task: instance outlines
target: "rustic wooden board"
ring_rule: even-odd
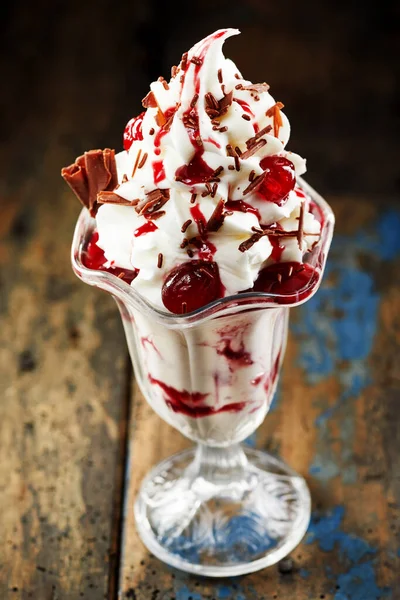
[[[23,202],[16,203],[10,198],[2,198],[1,209],[2,215],[0,341],[0,435],[2,454],[0,466],[0,538],[4,544],[1,550],[0,597],[27,598],[78,598],[81,593],[87,598],[102,599],[107,592],[117,534],[119,503],[114,505],[114,491],[121,481],[120,465],[126,406],[126,354],[122,330],[112,299],[81,284],[72,274],[68,258],[71,235],[77,207],[62,197],[58,206],[53,201],[51,185],[44,187],[44,178],[30,181],[17,191]],[[47,202],[34,203],[39,194],[46,194]],[[56,169],[52,158],[47,156],[45,163]]]
[[[60,176],[60,169],[87,148],[120,143],[120,131],[132,112],[121,83],[121,71],[111,68],[108,78],[103,77],[110,55],[106,41],[110,20],[106,4],[73,3],[52,6],[42,1],[24,11],[18,1],[10,8],[9,27],[1,37],[2,47],[8,49],[12,61],[2,52],[1,63],[4,84],[1,95],[2,117],[0,156],[2,171],[0,194],[0,516],[0,599],[76,600],[82,597],[91,600],[114,597],[119,551],[120,484],[123,480],[128,377],[127,352],[119,317],[112,299],[76,280],[69,263],[70,243],[79,207]],[[135,71],[128,88],[139,80],[142,69],[128,52],[128,59]],[[122,10],[114,20],[116,29],[125,19]],[[86,50],[86,44],[95,46],[96,62]],[[93,28],[93,8],[100,19]]]
[[[375,202],[353,201],[349,198],[332,200],[338,220],[335,238],[324,284],[315,298],[293,312],[290,338],[281,383],[273,409],[251,443],[278,454],[307,478],[313,497],[313,516],[307,537],[285,563],[245,577],[216,581],[186,575],[162,564],[146,551],[135,530],[132,505],[143,475],[158,461],[188,445],[180,434],[162,422],[151,410],[135,387],[130,435],[130,461],[121,570],[121,598],[141,600],[205,600],[220,599],[243,600],[289,599],[370,600],[400,597],[399,484],[399,391],[400,294],[398,269],[400,262],[400,212],[389,207],[379,216]]]

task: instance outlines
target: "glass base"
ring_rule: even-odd
[[[296,547],[306,532],[309,522],[311,506],[310,495],[305,480],[281,461],[264,452],[237,445],[222,449],[199,446],[174,455],[157,465],[144,480],[135,504],[135,515],[137,527],[142,540],[149,550],[162,561],[176,568],[199,575],[215,577],[236,576],[256,571],[278,562]]]

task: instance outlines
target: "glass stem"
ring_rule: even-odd
[[[243,449],[240,444],[234,444],[224,448],[207,446],[203,444],[198,444],[193,462],[188,467],[186,474],[192,481],[192,486],[196,489],[196,493],[200,492],[202,496],[214,495],[218,489],[218,495],[223,496],[227,493],[231,496],[234,494],[241,498],[244,492],[249,490],[253,487],[255,476],[249,468],[248,460]]]

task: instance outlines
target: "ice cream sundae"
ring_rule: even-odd
[[[145,111],[128,121],[123,137],[124,151],[117,153],[110,149],[88,151],[61,173],[85,207],[78,220],[72,247],[72,266],[81,280],[111,292],[120,309],[137,380],[147,401],[162,418],[199,444],[196,451],[189,449],[159,464],[145,479],[135,505],[136,521],[141,537],[151,551],[169,564],[197,574],[216,576],[240,575],[274,563],[295,547],[306,530],[311,510],[306,482],[283,463],[265,453],[239,445],[264,419],[275,391],[286,344],[289,309],[310,297],[319,287],[333,230],[333,214],[324,200],[302,180],[306,161],[286,149],[290,128],[281,103],[273,100],[266,83],[251,84],[222,52],[223,41],[239,31],[228,29],[215,32],[184,53],[168,81],[160,76],[142,102]]]

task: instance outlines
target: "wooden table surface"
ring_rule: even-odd
[[[75,600],[130,599],[143,600],[287,600],[298,599],[355,600],[400,599],[400,403],[400,211],[387,197],[327,196],[337,214],[337,226],[324,283],[316,297],[292,312],[290,338],[278,391],[272,410],[250,443],[277,454],[306,477],[312,493],[313,515],[307,536],[288,561],[249,576],[215,581],[190,576],[163,565],[146,551],[135,532],[132,505],[142,477],[156,462],[189,444],[152,412],[135,386],[119,315],[111,297],[76,280],[69,265],[70,243],[79,208],[58,175],[61,168],[90,146],[119,145],[120,118],[106,107],[128,105],[122,64],[111,83],[100,76],[108,58],[107,48],[99,45],[99,62],[90,65],[74,40],[78,19],[76,11],[66,10],[62,25],[48,33],[54,52],[44,52],[49,42],[40,26],[35,50],[44,53],[44,70],[29,63],[29,42],[23,32],[39,19],[31,14],[14,22],[16,59],[5,75],[10,83],[4,93],[7,105],[0,155],[4,174],[0,186],[0,600]],[[90,12],[83,2],[79,16],[82,29],[89,22]],[[135,83],[145,90],[147,84],[137,68]],[[108,32],[104,25],[91,34],[103,40]],[[129,59],[132,70],[140,59],[133,48]],[[84,102],[80,83],[89,77]]]

